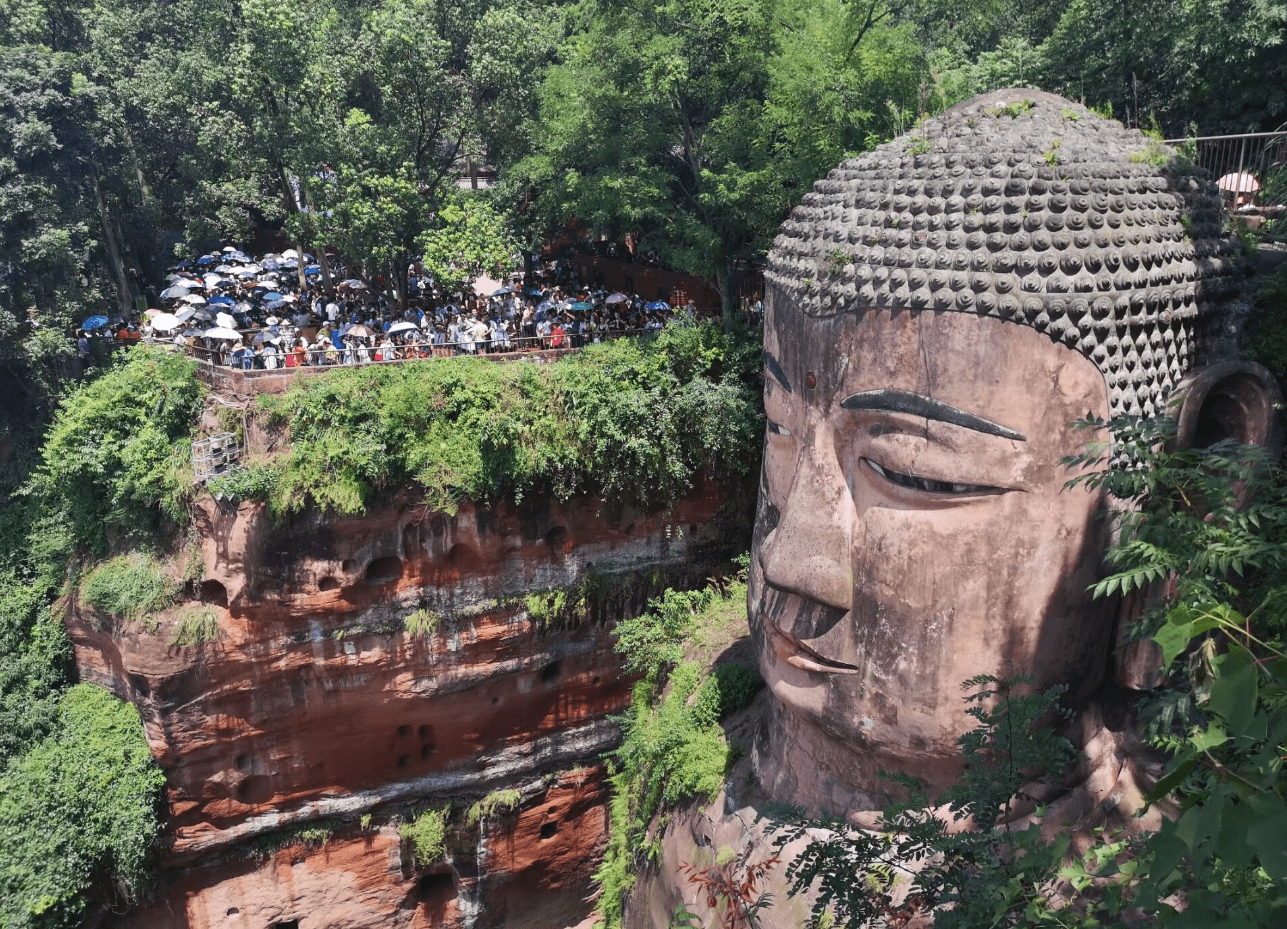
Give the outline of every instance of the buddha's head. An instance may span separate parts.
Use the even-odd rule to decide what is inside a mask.
[[[900,770],[942,784],[954,771],[958,736],[971,728],[961,685],[975,675],[1028,676],[1038,687],[1067,684],[1072,702],[1084,701],[1105,679],[1114,633],[1114,610],[1089,598],[1110,536],[1100,493],[1067,484],[1075,474],[1062,460],[1083,450],[1089,435],[1074,422],[1120,415],[1161,416],[1191,379],[1219,304],[1235,289],[1237,243],[1222,233],[1221,203],[1214,185],[1159,161],[1158,145],[1067,100],[1033,91],[1002,91],[961,104],[911,133],[837,168],[791,213],[769,256],[765,318],[765,402],[768,421],[749,597],[750,616],[762,670],[794,744],[807,746],[811,762],[865,790],[879,770]],[[1244,365],[1190,393],[1189,403],[1211,407],[1225,432],[1253,442],[1267,438],[1272,377]]]

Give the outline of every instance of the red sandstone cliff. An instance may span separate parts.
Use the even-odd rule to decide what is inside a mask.
[[[397,496],[359,518],[310,517],[275,527],[255,504],[229,508],[209,501],[200,515],[205,607],[218,617],[218,639],[190,647],[169,646],[182,607],[155,629],[109,623],[72,605],[69,621],[80,673],[138,704],[154,754],[168,775],[168,806],[161,884],[154,902],[110,926],[559,926],[577,922],[590,908],[585,896],[606,830],[605,795],[596,761],[618,736],[610,716],[625,708],[631,688],[612,649],[612,622],[638,612],[661,587],[700,579],[722,546],[724,489],[708,486],[662,513],[614,512],[589,499],[562,504],[545,499],[486,508],[465,505],[450,519]],[[396,826],[423,802],[454,805],[452,849],[446,862],[416,870]],[[501,788],[520,792],[518,808],[468,828],[460,823],[463,805]],[[415,636],[406,630],[408,616],[434,628]],[[313,842],[291,839],[305,828]],[[319,845],[320,823],[332,834]]]

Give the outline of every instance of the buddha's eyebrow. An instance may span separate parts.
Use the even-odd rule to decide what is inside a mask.
[[[793,392],[790,384],[780,364],[771,352],[763,351],[763,357],[764,363],[767,370],[781,385],[788,393]]]
[[[841,407],[847,410],[881,410],[908,414],[959,426],[983,433],[1017,441],[1027,441],[1022,434],[978,416],[953,407],[941,401],[915,393],[888,389],[879,389],[852,394],[841,401]]]

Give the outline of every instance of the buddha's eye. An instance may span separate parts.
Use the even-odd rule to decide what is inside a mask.
[[[1004,489],[991,486],[945,481],[901,473],[887,469],[868,459],[863,459],[870,468],[883,479],[898,486],[925,493],[944,495],[978,495],[1003,493]]]
[[[772,421],[773,420],[767,420],[767,428],[769,433],[781,436],[790,436],[791,432],[787,429],[779,424]]]

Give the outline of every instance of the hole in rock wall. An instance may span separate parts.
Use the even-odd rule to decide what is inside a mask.
[[[230,907],[226,912],[226,917],[236,917],[240,915],[240,910],[236,907]]]
[[[568,536],[567,530],[561,526],[553,526],[545,536],[545,541],[551,548],[560,549],[567,540]]]
[[[201,598],[204,602],[211,603],[226,608],[228,604],[228,599],[225,585],[216,580],[207,580],[202,582],[200,586]]]
[[[400,737],[409,737],[412,732],[412,726],[403,724],[399,726],[397,732]]]
[[[135,673],[129,675],[129,682],[136,695],[140,697],[145,698],[150,695],[150,685],[147,679],[144,675]]]
[[[478,561],[477,553],[470,547],[462,543],[458,543],[450,548],[445,558],[446,564],[454,570],[463,571],[474,567]]]
[[[600,683],[601,679],[600,675],[595,675],[592,680],[592,684],[597,685]]]
[[[558,830],[557,823],[551,821],[543,824],[540,828],[540,838],[543,840],[547,840],[555,836]]]
[[[244,772],[249,771],[251,766],[250,756],[247,754],[241,754],[236,757],[235,764],[237,770]]]
[[[547,685],[551,684],[559,678],[561,674],[561,662],[555,661],[546,666],[541,673],[541,679],[542,683]]]
[[[395,556],[385,556],[374,560],[368,565],[365,576],[366,584],[374,586],[383,585],[397,581],[401,578],[403,571],[403,563],[401,559]]]
[[[455,892],[454,882],[450,873],[440,873],[436,874],[427,874],[420,877],[417,883],[418,894],[422,900],[454,896]]]
[[[319,590],[324,592],[334,590],[339,588],[339,582],[333,577],[328,577],[330,576],[321,579],[318,586]]]
[[[692,538],[696,537],[698,530],[698,526],[694,523],[690,523],[688,529],[689,537]]]
[[[432,739],[433,735],[433,730],[432,726],[425,724],[419,725],[418,733],[421,739]]]
[[[405,767],[409,764],[411,760],[411,756],[408,754],[402,754],[398,759],[397,763],[399,767]]]
[[[241,802],[248,805],[255,805],[267,802],[272,797],[271,780],[265,775],[254,775],[247,778],[236,787],[236,798]]]
[[[426,759],[432,756],[436,749],[436,747],[432,742],[421,746],[420,755],[421,759]]]
[[[294,919],[292,920],[278,921],[272,925],[271,929],[299,929],[299,919]]]

